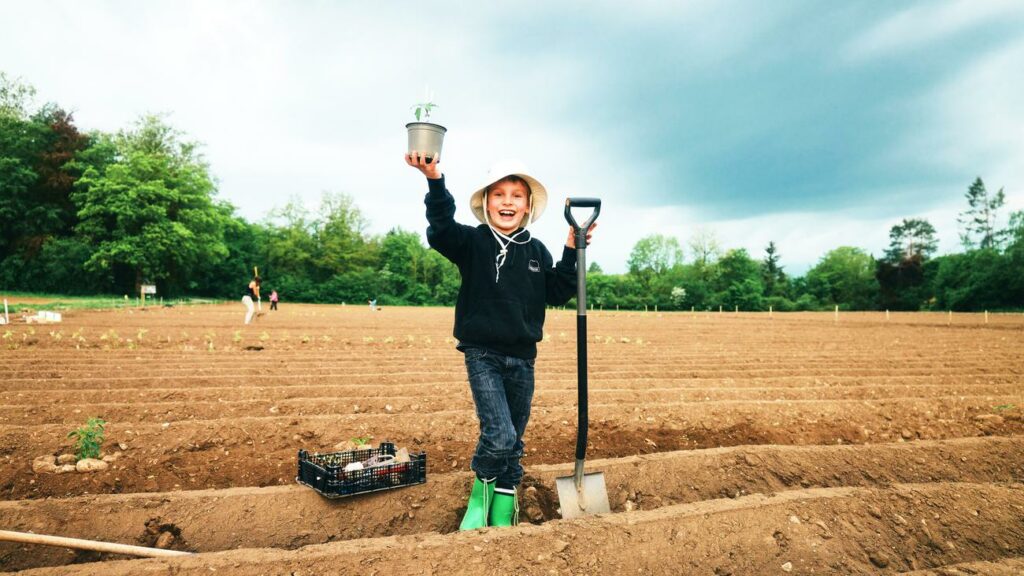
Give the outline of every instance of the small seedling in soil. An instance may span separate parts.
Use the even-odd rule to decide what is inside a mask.
[[[354,437],[349,439],[355,445],[357,450],[365,449],[367,446],[370,440],[372,440],[373,436],[367,436],[363,437]]]
[[[76,438],[75,448],[78,459],[93,458],[98,458],[100,453],[100,448],[104,439],[104,427],[106,422],[100,418],[92,417],[83,426],[69,433],[67,438]]]
[[[242,338],[241,332],[240,330],[236,330],[233,334],[232,338],[234,343],[238,343],[241,342]]]
[[[1014,409],[1016,405],[1012,404],[1005,404],[1001,405],[993,406],[993,410],[999,411],[1010,410]]]

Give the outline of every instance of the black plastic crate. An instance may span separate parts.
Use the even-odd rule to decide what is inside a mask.
[[[410,454],[410,461],[390,463],[361,470],[345,472],[344,468],[348,463],[365,461],[374,456],[395,455],[397,451],[393,443],[383,441],[378,448],[327,453],[310,453],[305,450],[298,450],[298,472],[297,481],[312,488],[326,498],[341,498],[364,493],[372,492],[425,483],[426,479],[426,452]]]

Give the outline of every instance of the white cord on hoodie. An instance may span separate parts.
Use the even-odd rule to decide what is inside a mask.
[[[497,231],[493,227],[489,227],[496,240],[500,248],[499,252],[496,255],[496,275],[495,282],[497,283],[500,276],[500,269],[505,262],[509,244],[516,244],[523,245],[528,243],[532,240],[532,236],[530,236],[528,230],[522,229],[511,237]],[[524,233],[529,235],[523,242],[516,239]],[[504,238],[506,242],[502,242]]]
[[[516,244],[523,245],[528,243],[533,239],[526,228],[531,223],[533,216],[533,198],[531,193],[529,200],[529,208],[527,214],[523,216],[526,223],[520,231],[510,237],[496,230],[490,222],[488,211],[488,191],[485,191],[483,198],[483,208],[484,218],[488,226],[495,238],[500,248],[495,258],[496,268],[496,275],[495,282],[498,282],[500,275],[500,269],[503,265],[507,256],[508,248],[509,244]],[[529,234],[525,241],[520,241],[516,238],[524,233]],[[505,240],[504,244],[501,239]]]

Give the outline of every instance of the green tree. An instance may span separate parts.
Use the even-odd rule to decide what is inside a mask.
[[[764,287],[764,295],[770,297],[784,295],[787,284],[787,277],[784,271],[784,267],[779,265],[781,257],[773,240],[768,245],[765,249],[765,257],[761,262],[761,274]]]
[[[923,260],[930,258],[936,252],[938,243],[935,237],[936,229],[925,219],[918,219],[903,219],[900,223],[893,226],[889,231],[890,244],[885,253],[885,259],[889,262],[894,264],[904,260],[910,260],[916,258]]]
[[[34,98],[37,90],[31,85],[10,77],[0,70],[0,116],[6,116],[24,119],[30,116]]]
[[[760,263],[752,259],[745,249],[731,249],[717,262],[718,274],[713,286],[718,304],[728,308],[739,307],[745,310],[760,310],[766,307],[763,300],[764,288],[762,281]]]
[[[932,284],[935,295],[934,308],[942,310],[975,311],[990,310],[1022,306],[1022,293],[1013,291],[1011,287],[1020,285],[1020,268],[1015,271],[1010,266],[1010,258],[1001,254],[996,250],[990,248],[973,250],[963,254],[953,254],[935,258],[931,272],[933,276]]]
[[[78,208],[79,223],[75,230],[97,247],[85,265],[88,270],[110,274],[136,291],[144,279],[164,284],[163,294],[183,291],[188,285],[191,273],[200,263],[221,261],[229,254],[222,239],[226,224],[223,212],[217,209],[212,199],[215,191],[207,166],[197,151],[197,143],[183,141],[180,133],[155,116],[145,116],[137,122],[133,130],[120,132],[115,139],[117,160],[100,170],[90,166],[76,183],[72,199]]]
[[[264,265],[266,277],[303,277],[312,282],[326,279],[323,274],[318,274],[316,263],[323,260],[323,256],[318,257],[318,249],[315,237],[317,222],[297,197],[293,197],[284,206],[273,209],[263,223],[267,231],[264,253],[266,257]]]
[[[695,263],[701,266],[707,266],[721,257],[722,253],[721,245],[713,231],[702,228],[698,228],[687,242]]]
[[[998,210],[1003,206],[1005,199],[1004,192],[1002,188],[994,195],[989,194],[981,178],[979,176],[968,189],[966,196],[969,205],[968,209],[961,213],[958,219],[961,229],[960,236],[963,246],[969,250],[976,248],[984,249],[997,248],[1002,244],[1002,234],[996,228]]]
[[[315,262],[318,268],[331,274],[342,273],[363,267],[373,266],[376,260],[376,253],[370,246],[365,232],[368,223],[350,196],[342,193],[325,193],[322,198],[318,217],[313,225],[315,239],[317,246]]]
[[[925,281],[924,263],[938,250],[934,227],[925,219],[905,219],[890,229],[890,244],[883,259],[877,261],[876,276],[879,283],[879,304],[886,309],[903,310],[918,310],[929,298],[928,287]]]
[[[806,274],[807,292],[820,302],[829,305],[838,305],[844,309],[861,310],[874,309],[876,305],[876,296],[878,292],[878,282],[875,276],[876,263],[873,257],[859,248],[843,246],[829,252]]]
[[[640,239],[633,247],[628,260],[629,273],[637,277],[643,285],[649,287],[652,279],[657,276],[682,263],[683,253],[678,241],[673,237],[657,234],[653,234]]]

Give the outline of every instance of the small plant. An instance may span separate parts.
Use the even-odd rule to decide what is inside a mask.
[[[356,446],[356,449],[363,449],[368,444],[370,440],[372,440],[373,436],[366,436],[362,437],[354,437],[349,440]]]
[[[137,331],[137,340],[141,342],[143,340],[144,336],[148,331],[148,330],[143,328],[139,328]]]
[[[242,340],[241,330],[236,330],[233,334],[233,335],[232,339],[235,344],[240,343]]]
[[[425,102],[417,103],[410,107],[414,110],[414,115],[417,121],[421,121],[421,115],[423,120],[429,119],[432,109],[440,107],[436,104],[426,100]]]
[[[1011,410],[1015,408],[1015,404],[1003,404],[1001,405],[993,406],[993,410],[998,411]]]
[[[104,439],[104,427],[106,422],[100,418],[92,417],[83,426],[69,433],[67,438],[76,438],[75,448],[78,459],[93,458],[98,458],[100,453],[100,448]]]
[[[260,334],[259,339],[260,341],[264,342],[270,339],[270,335],[265,331]]]

